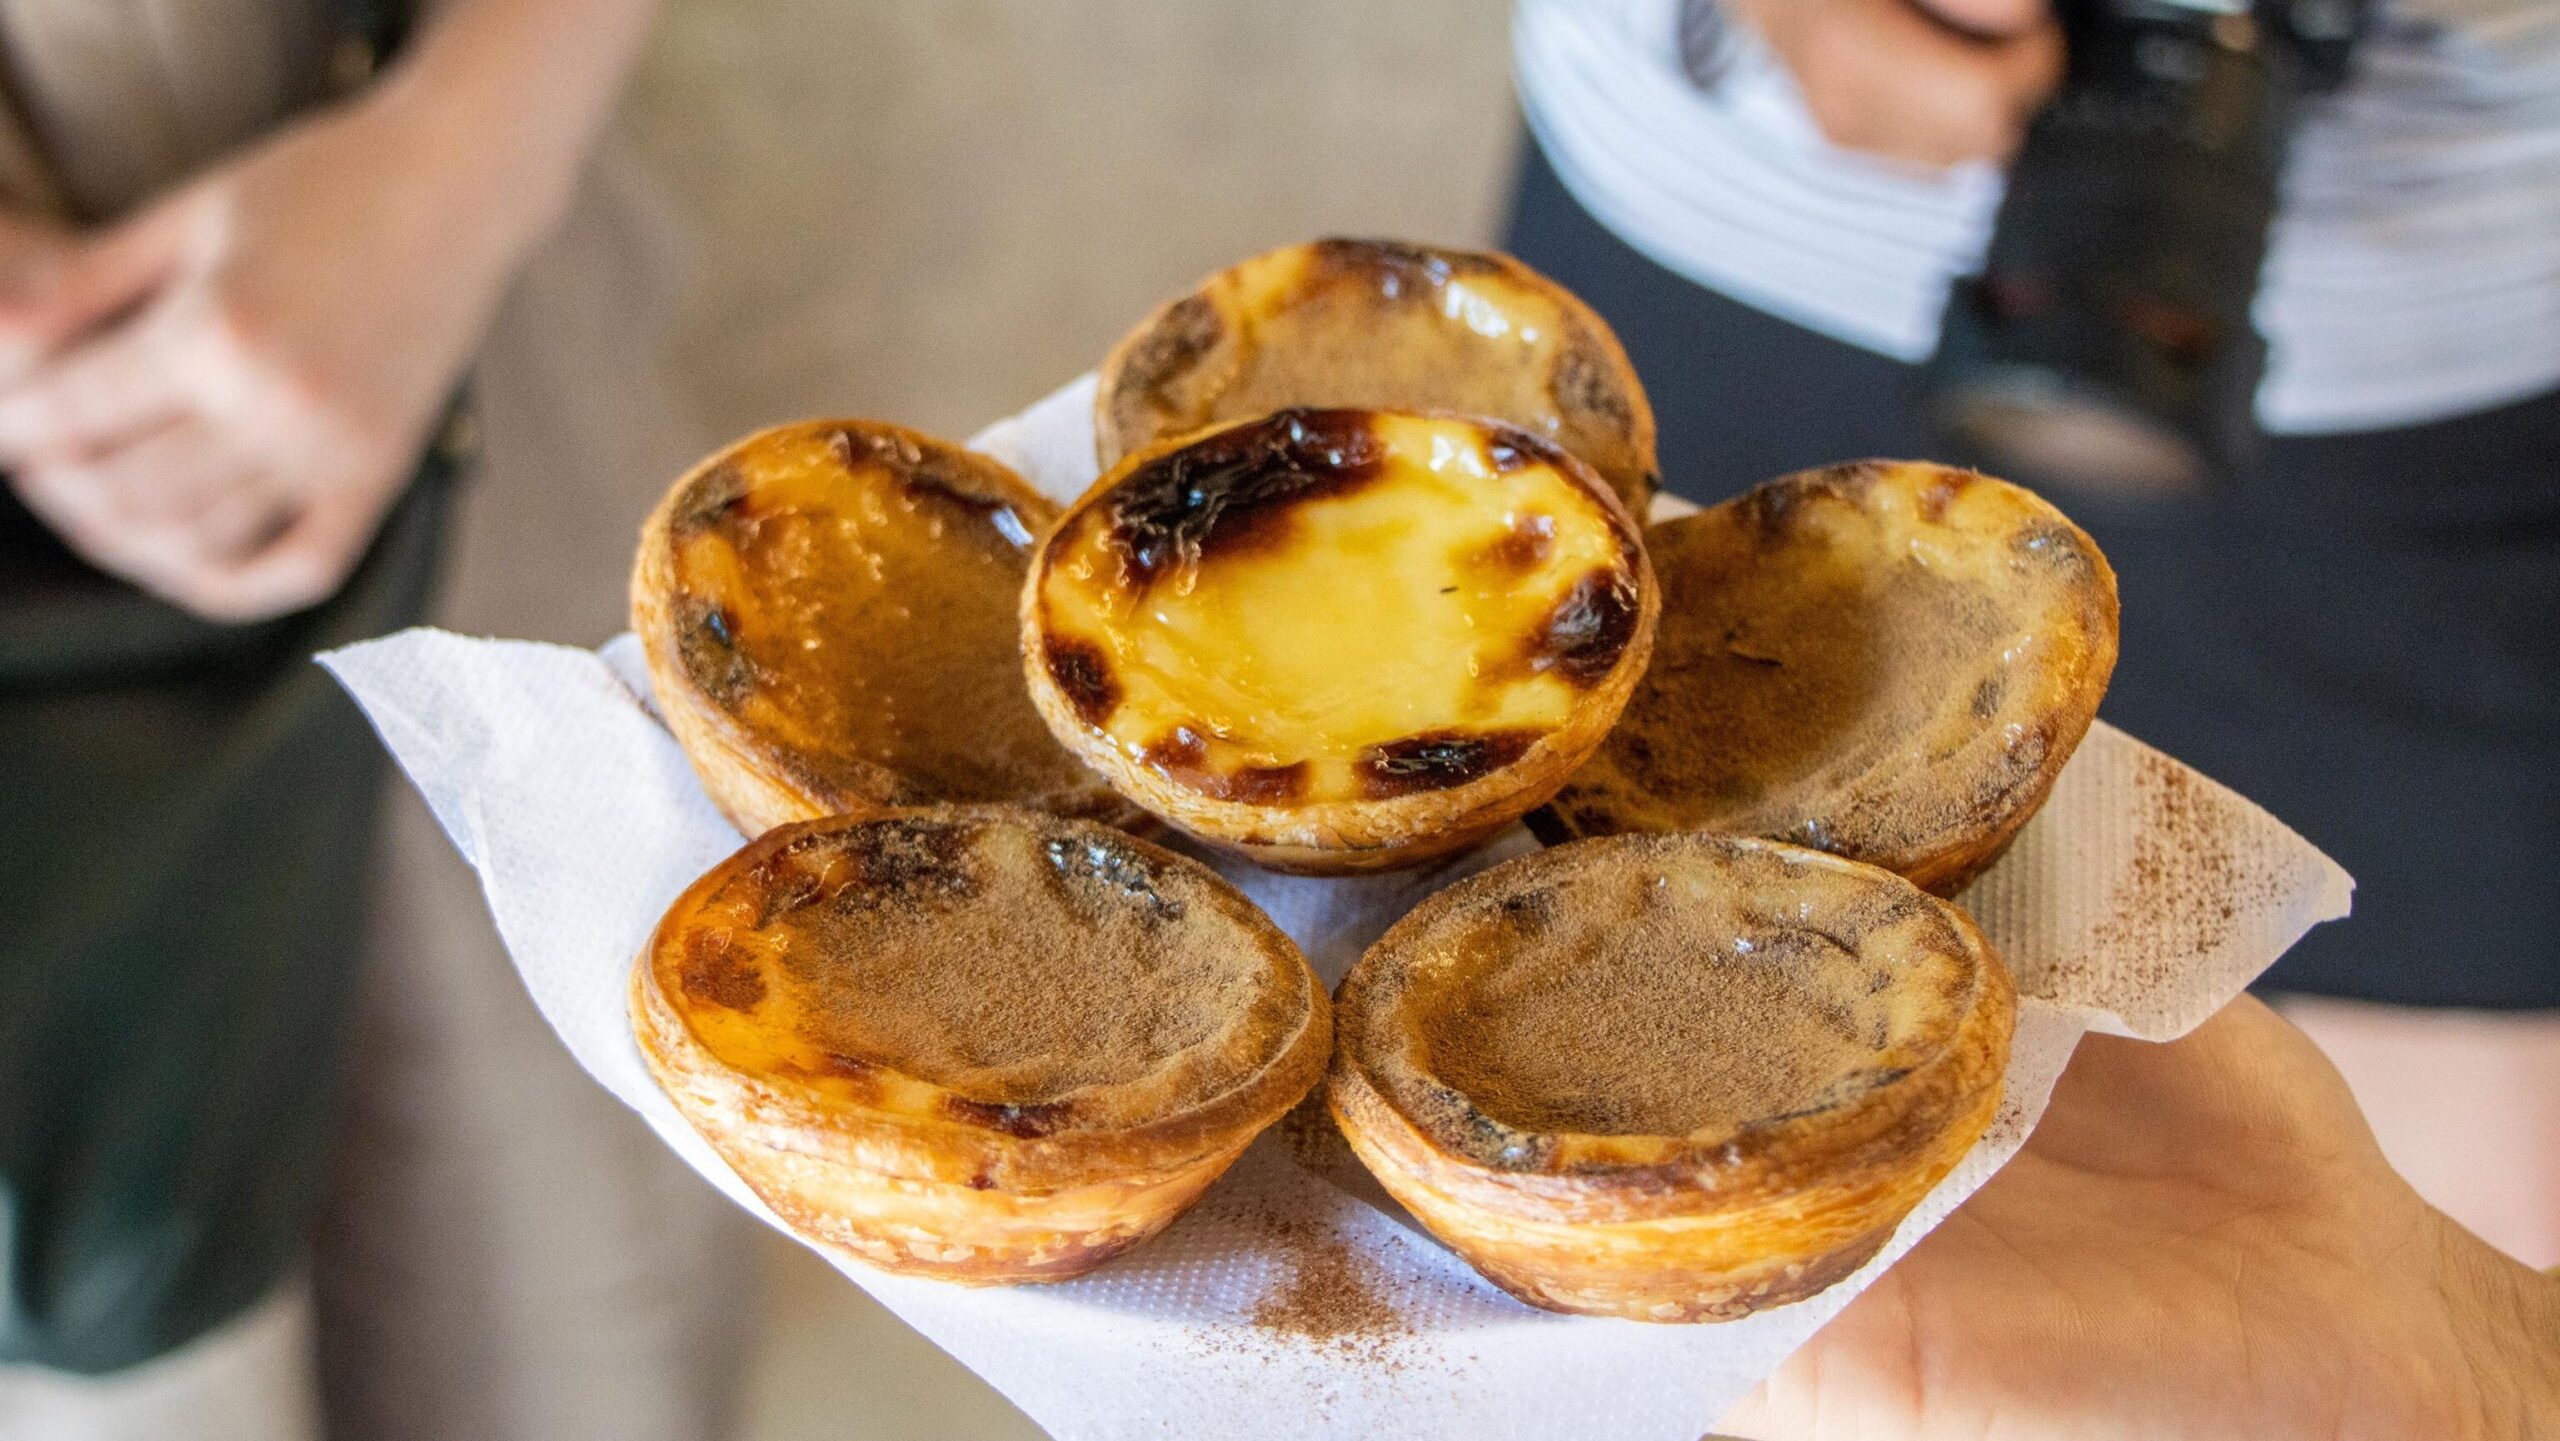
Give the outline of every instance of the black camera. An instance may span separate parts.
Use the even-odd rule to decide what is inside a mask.
[[[2173,493],[2245,466],[2258,437],[2251,406],[2266,351],[2250,320],[2287,145],[2307,99],[2342,85],[2369,0],[2061,0],[2067,55],[2065,81],[2016,156],[1982,272],[1955,285],[1924,380],[1924,411],[1971,458],[2022,480],[2132,492]]]

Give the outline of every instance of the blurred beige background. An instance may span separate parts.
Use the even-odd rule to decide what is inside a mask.
[[[633,127],[700,240],[681,348],[687,383],[723,431],[830,408],[891,415],[933,430],[963,433],[1084,370],[1149,304],[1256,249],[1338,230],[1470,242],[1492,234],[1516,135],[1500,0],[1073,0],[1069,3],[845,3],[841,0],[675,0],[630,104]]]
[[[638,520],[686,459],[747,428],[815,413],[879,416],[961,436],[1077,375],[1149,306],[1225,263],[1269,246],[1333,232],[1481,243],[1496,233],[1517,137],[1500,0],[1056,0],[672,0],[627,108],[625,153],[607,158],[603,183],[644,197],[655,224],[563,238],[583,259],[538,271],[503,323],[495,350],[523,366],[595,353],[595,335],[559,336],[546,326],[596,326],[597,293],[673,264],[685,277],[672,313],[639,283],[613,315],[608,354],[671,345],[681,414],[532,425],[492,376],[484,411],[493,435],[515,427],[569,433],[579,453],[548,466],[494,466],[470,495],[441,620],[455,628],[592,644],[621,627],[623,573]],[[999,1397],[797,1247],[765,1237],[766,1323],[754,1360],[746,1435],[754,1441],[993,1441],[1041,1434]],[[414,805],[406,803],[390,837],[399,912],[438,924],[397,927],[394,975],[491,975],[500,962],[471,897],[471,884]],[[563,1099],[599,1144],[650,1145],[600,1092]],[[535,1048],[529,1007],[469,1024],[512,1027]]]

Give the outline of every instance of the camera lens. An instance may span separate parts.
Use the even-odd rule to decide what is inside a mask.
[[[1971,454],[2005,473],[2067,488],[2110,491],[2134,497],[2166,497],[2200,488],[2209,468],[2196,442],[2177,427],[2094,388],[2074,385],[2068,377],[2042,366],[1984,367],[1930,398],[1930,419]]]
[[[2014,165],[1982,273],[1955,285],[1925,381],[1924,409],[1968,458],[2028,481],[2156,495],[2194,487],[2242,462],[2256,440],[2252,403],[2265,349],[2249,321],[2286,142],[2306,85],[2295,28],[2340,23],[2340,16],[2300,16],[2304,4],[2346,5],[2350,31],[2357,0],[2300,0],[2274,24],[2243,3],[2165,3],[2161,0],[2086,0],[2062,6],[2069,57],[2063,89],[2034,124]]]

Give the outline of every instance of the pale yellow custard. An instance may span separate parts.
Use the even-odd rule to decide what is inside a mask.
[[[1033,691],[1063,741],[1109,775],[1144,773],[1145,784],[1123,792],[1166,815],[1145,792],[1161,787],[1257,809],[1311,811],[1465,788],[1527,759],[1549,739],[1607,723],[1641,667],[1652,624],[1651,582],[1631,522],[1587,468],[1525,432],[1472,419],[1355,411],[1287,411],[1132,459],[1069,513],[1035,562],[1025,609]],[[1238,840],[1274,839],[1267,815]],[[1286,844],[1368,844],[1309,834]],[[1198,831],[1197,817],[1167,816]]]

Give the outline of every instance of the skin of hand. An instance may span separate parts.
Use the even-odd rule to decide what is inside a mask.
[[[2027,1146],[1990,1182],[1833,1321],[1725,1421],[1720,1430],[1759,1441],[2415,1441],[2560,1436],[2560,1284],[2495,1251],[2428,1206],[2388,1167],[2337,1072],[2297,1029],[2246,997],[2183,1039],[2163,1045],[2093,1035],[2084,1041]]]
[[[357,561],[400,491],[513,272],[564,206],[581,158],[646,27],[647,0],[447,0],[396,68],[361,97],[293,124],[124,220],[25,266],[26,284],[10,288],[15,235],[0,231],[0,461],[27,506],[92,563],[211,620],[248,621],[304,608],[331,595]]]
[[[62,272],[76,248],[76,238],[66,229],[41,220],[0,212],[0,390],[23,379],[56,343],[57,308],[47,302],[58,289]]]
[[[2027,123],[2058,87],[2064,62],[2062,35],[2046,0],[1723,0],[1737,18],[1754,27],[1791,73],[1813,118],[1833,144],[1933,170],[1972,160],[2003,161],[2019,148]]]

